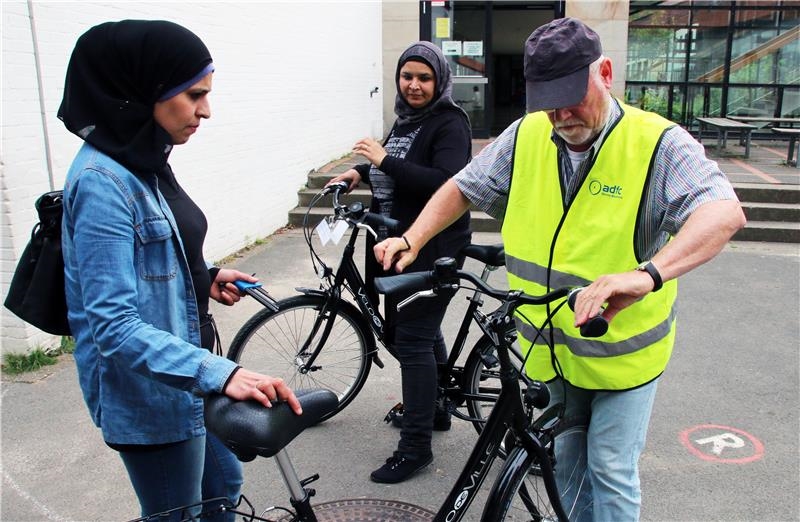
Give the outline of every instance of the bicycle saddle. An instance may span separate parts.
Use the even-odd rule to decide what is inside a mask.
[[[205,426],[214,434],[243,462],[251,461],[257,456],[270,457],[275,455],[305,429],[318,423],[320,418],[335,409],[338,404],[338,397],[326,388],[294,391],[303,409],[302,415],[296,415],[285,402],[274,402],[270,409],[255,401],[239,401],[220,394],[213,394],[205,399]]]
[[[487,245],[469,244],[462,249],[461,253],[466,256],[477,260],[485,264],[492,266],[505,266],[505,257],[503,244]]]

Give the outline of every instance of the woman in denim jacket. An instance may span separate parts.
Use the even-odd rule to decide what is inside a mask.
[[[81,388],[94,423],[101,428],[105,443],[120,453],[145,515],[223,495],[236,502],[242,482],[241,464],[203,425],[203,395],[219,391],[233,398],[258,400],[268,408],[274,400],[288,400],[296,414],[302,413],[295,395],[281,380],[240,368],[232,361],[212,353],[215,332],[208,311],[210,298],[229,306],[241,298],[232,280],[256,281],[246,273],[207,266],[201,253],[207,227],[205,216],[178,184],[167,161],[172,146],[185,143],[211,113],[208,100],[214,67],[208,49],[196,35],[172,22],[129,20],[98,25],[79,37],[70,60],[59,117],[69,130],[85,140],[67,175],[64,194],[63,245],[69,323],[76,342],[75,356]]]

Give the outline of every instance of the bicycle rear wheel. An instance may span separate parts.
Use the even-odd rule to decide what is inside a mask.
[[[235,361],[245,368],[283,379],[292,389],[325,388],[335,392],[339,399],[338,408],[321,419],[329,419],[346,407],[357,395],[365,383],[370,371],[375,344],[374,336],[355,307],[346,301],[339,301],[335,317],[319,318],[327,298],[319,295],[298,295],[279,301],[277,312],[265,308],[257,313],[243,325],[236,335],[227,354],[228,358]],[[311,367],[303,369],[320,340],[328,321],[333,321],[329,334]]]
[[[566,462],[555,462],[554,476],[550,479],[544,478],[538,456],[529,454],[523,447],[514,447],[489,496],[498,500],[494,502],[487,502],[483,520],[494,521],[559,521],[564,522],[580,520],[585,511],[591,507],[591,490],[586,471],[585,457],[567,467]],[[569,422],[563,421],[555,430],[555,444],[585,445],[586,434],[588,427],[585,420],[573,420]],[[555,507],[556,499],[563,509],[566,519],[560,518]]]

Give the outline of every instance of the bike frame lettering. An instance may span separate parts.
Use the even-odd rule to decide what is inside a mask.
[[[495,445],[492,441],[488,446],[483,454],[475,465],[476,467],[475,471],[469,475],[469,482],[463,488],[456,498],[451,509],[447,514],[445,518],[445,522],[452,522],[461,516],[460,511],[471,503],[471,495],[476,492],[488,471],[487,463],[492,462],[495,449]]]
[[[371,301],[365,291],[362,285],[358,290],[357,295],[360,306],[364,312],[366,312],[372,321],[376,330],[381,334],[383,334],[383,323],[381,317],[376,312]]]

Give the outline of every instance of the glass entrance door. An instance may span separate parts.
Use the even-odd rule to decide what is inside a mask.
[[[485,138],[497,135],[525,112],[525,99],[522,57],[525,41],[534,29],[558,16],[563,16],[563,0],[549,1],[503,1],[483,2],[462,0],[456,1],[420,1],[420,38],[434,43],[442,49],[449,62],[454,75],[453,98],[470,116],[474,138]]]
[[[488,137],[491,118],[491,107],[487,102],[489,98],[489,89],[487,56],[491,56],[491,43],[487,38],[487,29],[491,11],[488,3],[478,2],[433,1],[423,3],[423,9],[429,9],[428,13],[423,13],[423,25],[428,19],[428,27],[422,30],[429,29],[429,35],[422,34],[423,39],[428,39],[441,48],[450,65],[453,75],[453,90],[452,97],[456,103],[462,107],[470,117],[473,134],[475,138]]]

